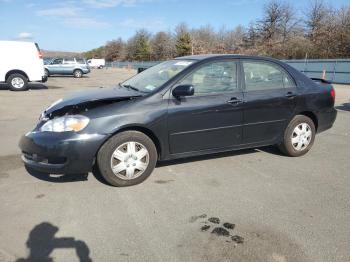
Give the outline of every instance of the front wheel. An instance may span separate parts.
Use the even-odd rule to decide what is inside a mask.
[[[111,185],[121,187],[135,185],[141,183],[151,174],[155,167],[157,159],[157,153],[156,148],[153,142],[149,137],[142,133],[137,131],[125,131],[112,137],[102,146],[97,155],[97,164],[103,178]]]
[[[285,131],[284,136],[283,142],[279,145],[279,149],[284,153],[289,156],[295,157],[304,155],[310,150],[314,142],[315,138],[316,131],[314,122],[308,117],[303,115],[296,115],[291,121]]]

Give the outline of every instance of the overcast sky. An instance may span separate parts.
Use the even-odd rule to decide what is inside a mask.
[[[0,0],[0,40],[20,39],[38,42],[42,49],[68,51],[85,51],[102,45],[107,41],[121,37],[127,40],[137,29],[144,28],[152,32],[156,32],[160,30],[173,30],[178,23],[185,22],[191,27],[196,27],[209,24],[218,29],[224,26],[228,29],[232,28],[240,24],[247,25],[261,15],[263,6],[268,1],[262,0],[143,0],[65,0],[58,1],[48,0],[41,1],[11,0]],[[299,12],[303,12],[308,1],[300,0],[291,1]],[[338,7],[349,3],[349,0],[331,0],[332,5]]]

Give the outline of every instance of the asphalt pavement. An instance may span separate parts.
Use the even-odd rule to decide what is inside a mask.
[[[276,262],[319,261],[350,261],[350,86],[336,86],[338,116],[333,128],[317,136],[313,148],[307,155],[297,158],[284,157],[273,147],[246,150],[169,162],[159,164],[150,178],[140,185],[126,188],[114,188],[103,183],[94,174],[69,176],[50,176],[25,169],[20,159],[20,152],[17,145],[20,136],[33,128],[42,110],[58,99],[72,92],[103,86],[111,86],[136,73],[125,69],[95,70],[81,80],[70,77],[50,77],[46,85],[38,84],[32,85],[29,92],[9,92],[4,85],[0,86],[0,261],[37,261],[51,258],[55,261],[236,261],[272,261]]]

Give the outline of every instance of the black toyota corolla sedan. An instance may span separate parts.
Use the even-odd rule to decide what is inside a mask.
[[[287,156],[301,156],[308,152],[313,145],[316,134],[332,127],[337,115],[334,108],[335,92],[330,84],[312,80],[283,62],[269,58],[233,55],[207,55],[182,57],[161,63],[138,74],[113,88],[104,88],[78,93],[54,103],[41,114],[39,122],[33,130],[22,137],[19,144],[22,151],[24,164],[42,172],[59,174],[76,173],[87,173],[96,165],[107,182],[115,186],[128,186],[141,183],[152,173],[157,161],[270,145],[277,145]]]

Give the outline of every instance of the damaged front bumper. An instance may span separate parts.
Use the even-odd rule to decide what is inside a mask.
[[[108,136],[99,134],[80,134],[72,132],[64,132],[60,133],[50,132],[34,132],[36,131],[28,133],[22,137],[19,143],[19,146],[22,152],[22,159],[26,166],[38,171],[51,174],[60,174],[83,173],[91,172],[95,157],[99,149]]]

